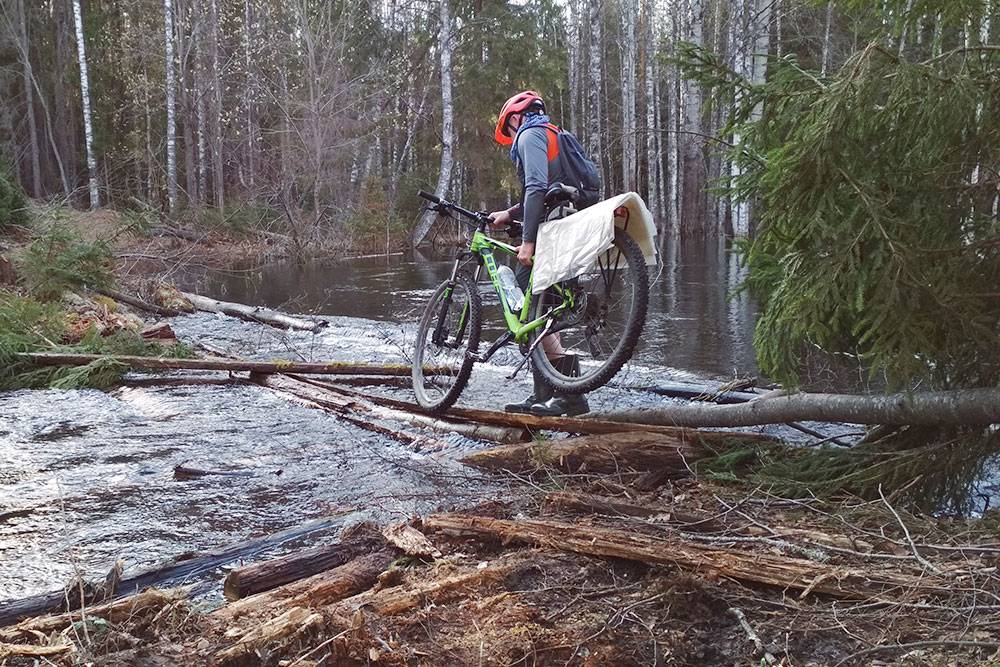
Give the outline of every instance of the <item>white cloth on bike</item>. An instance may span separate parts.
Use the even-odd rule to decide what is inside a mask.
[[[651,215],[642,198],[633,191],[600,202],[562,219],[545,222],[539,227],[535,248],[532,292],[537,294],[556,283],[576,277],[590,271],[596,264],[598,257],[612,246],[615,227],[621,228],[636,241],[644,255],[647,265],[656,265],[656,229]],[[614,214],[621,206],[628,210],[628,216]]]

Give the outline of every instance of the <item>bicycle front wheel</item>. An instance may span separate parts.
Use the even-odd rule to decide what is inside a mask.
[[[532,360],[543,380],[554,389],[567,393],[579,394],[589,392],[606,384],[632,356],[645,322],[648,302],[648,274],[643,253],[635,241],[623,231],[616,229],[612,247],[600,255],[591,269],[578,277],[560,284],[560,288],[573,294],[574,308],[554,318],[549,348],[556,348],[552,359],[547,355],[542,344],[537,345],[532,354]],[[533,318],[538,318],[563,302],[563,298],[554,288],[534,297]],[[570,364],[559,355],[575,357]],[[531,343],[542,333],[539,329],[533,336]]]
[[[412,362],[412,382],[418,404],[430,413],[443,412],[453,405],[468,383],[474,361],[470,354],[477,353],[481,330],[481,298],[475,283],[469,276],[460,275],[453,281],[445,281],[434,292],[419,323]]]

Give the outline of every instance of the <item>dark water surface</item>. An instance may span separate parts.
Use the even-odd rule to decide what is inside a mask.
[[[729,298],[745,274],[724,239],[688,239],[664,245],[660,267],[650,267],[652,280],[647,325],[635,358],[640,363],[667,367],[714,379],[757,373],[752,338],[757,306],[744,294]],[[416,321],[430,292],[451,273],[453,253],[380,256],[336,262],[318,262],[300,266],[290,263],[273,264],[238,272],[189,274],[186,285],[190,290],[224,300],[263,305],[303,313],[328,313],[387,322]],[[487,294],[492,288],[485,282],[481,289]]]

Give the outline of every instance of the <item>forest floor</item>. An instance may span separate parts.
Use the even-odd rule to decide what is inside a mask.
[[[0,630],[0,665],[380,665],[927,665],[944,667],[1000,664],[1000,524],[994,512],[980,519],[948,519],[908,513],[891,495],[872,501],[854,499],[783,498],[737,481],[697,471],[672,444],[683,465],[674,467],[609,455],[621,439],[614,435],[576,438],[581,456],[562,456],[544,439],[474,453],[463,460],[503,483],[505,493],[457,513],[424,515],[393,527],[358,524],[345,530],[338,546],[346,555],[331,568],[210,609],[184,589],[152,590],[64,614],[31,618]],[[221,237],[202,240],[129,235],[116,213],[71,215],[70,223],[86,237],[112,242],[126,286],[161,274],[163,262],[221,264],[260,260],[267,254],[252,241]]]
[[[415,518],[404,540],[396,529],[387,544],[374,527],[363,523],[344,532],[342,544],[364,544],[364,552],[334,569],[205,612],[178,590],[152,591],[80,613],[28,620],[0,632],[0,655],[16,656],[18,647],[32,657],[8,657],[5,664],[33,664],[43,654],[47,664],[140,665],[676,665],[931,665],[935,666],[996,665],[998,660],[997,545],[983,522],[929,520],[901,514],[889,503],[776,498],[764,492],[689,478],[667,480],[633,470],[601,475],[562,472],[557,465],[539,464],[534,471],[498,472],[512,483],[509,497],[455,513]]]

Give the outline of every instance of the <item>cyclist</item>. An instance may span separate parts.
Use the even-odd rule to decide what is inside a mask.
[[[522,291],[527,289],[538,228],[545,216],[545,196],[551,184],[567,181],[565,174],[561,173],[554,133],[546,128],[550,121],[544,102],[537,92],[529,90],[517,94],[506,101],[501,110],[495,131],[495,141],[509,148],[523,190],[520,202],[508,209],[490,213],[492,224],[497,227],[505,226],[519,215],[523,220],[522,240],[517,253],[518,266],[515,274]],[[537,370],[532,368],[534,391],[523,401],[506,405],[505,410],[509,412],[529,413],[545,416],[577,415],[590,411],[585,396],[555,392],[545,384]],[[546,354],[559,371],[565,375],[579,374],[579,358],[563,351],[558,333],[546,337],[541,341]]]

